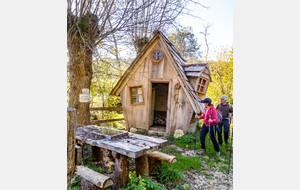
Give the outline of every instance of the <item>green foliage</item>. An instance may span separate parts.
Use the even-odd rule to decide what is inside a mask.
[[[78,186],[81,179],[80,177],[76,176],[71,178],[70,186],[70,190],[80,190],[80,187]]]
[[[170,164],[164,163],[162,163],[162,165],[155,168],[154,169],[152,173],[152,174],[157,176],[158,180],[159,179],[167,186],[179,185],[184,179],[184,177],[178,170],[171,167]]]
[[[106,173],[107,172],[107,168],[97,167],[96,165],[89,163],[88,162],[87,167],[99,173]]]
[[[84,144],[83,147],[84,150],[90,150],[91,149],[91,145],[87,144]]]
[[[163,147],[161,151],[166,154],[169,154],[178,153],[177,148],[174,146],[166,146],[168,147]]]
[[[215,163],[213,162],[209,162],[208,165],[209,169],[210,168],[215,166]]]
[[[115,128],[119,130],[125,130],[126,129],[125,125],[120,123],[121,122],[115,121],[117,122],[113,122],[114,129]]]
[[[221,157],[215,157],[215,162],[220,162],[223,161],[219,158]]]
[[[198,156],[185,157],[179,153],[175,154],[175,155],[177,158],[177,162],[174,163],[170,166],[174,169],[178,169],[176,170],[181,171],[189,170],[191,168],[195,169],[195,170],[201,167],[202,166],[202,162],[199,158]],[[167,163],[162,163],[165,164]]]
[[[91,156],[88,156],[82,159],[83,166],[84,165],[86,165],[96,160],[95,159],[95,158]]]
[[[149,130],[139,129],[137,130],[137,134],[146,135],[148,135],[149,132],[147,131]]]
[[[145,176],[137,176],[135,170],[134,172],[130,172],[129,177],[129,179],[126,185],[127,186],[119,189],[120,190],[156,190],[166,190],[166,188],[161,184],[156,183],[152,181],[149,177]]]
[[[184,135],[182,136],[177,139],[178,141],[178,142],[187,144],[191,144],[194,143],[194,136],[190,135]]]
[[[165,137],[168,141],[172,142],[176,142],[174,141],[176,140],[173,135],[170,135]]]

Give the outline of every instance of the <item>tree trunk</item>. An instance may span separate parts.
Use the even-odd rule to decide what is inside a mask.
[[[82,89],[85,88],[90,89],[92,77],[92,57],[94,46],[86,43],[87,39],[84,43],[81,38],[75,37],[75,35],[68,35],[68,39],[67,41],[69,53],[69,59],[70,57],[69,63],[70,67],[69,76],[70,85],[69,102],[69,107],[76,108],[77,116],[77,124],[88,125],[90,124],[90,116],[89,103],[79,103],[79,94],[82,94]]]

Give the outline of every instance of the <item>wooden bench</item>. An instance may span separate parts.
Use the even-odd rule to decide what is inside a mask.
[[[86,167],[82,166],[76,166],[77,168],[76,175],[80,176],[82,178],[81,181],[81,185],[80,189],[83,190],[103,190],[110,186],[111,186],[114,184],[114,180],[111,178],[99,173],[92,170]]]

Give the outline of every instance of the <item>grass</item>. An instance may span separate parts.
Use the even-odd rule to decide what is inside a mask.
[[[181,172],[180,173],[178,169],[174,169],[172,166],[172,165],[166,163],[162,163],[162,165],[158,167],[156,167],[152,173],[152,174],[157,176],[157,177],[161,182],[167,186],[177,186],[182,182],[183,182],[185,178],[184,177]]]
[[[170,166],[174,169],[178,169],[176,170],[182,171],[189,170],[191,168],[195,170],[199,169],[202,165],[202,161],[200,160],[198,156],[196,156],[186,157],[178,153],[174,155],[177,157],[177,162],[174,163]]]
[[[182,156],[177,150],[178,149],[174,146],[163,147],[162,151],[163,153],[175,155],[179,161],[169,166],[173,169],[175,169],[181,172],[191,172],[190,168],[191,169],[208,176],[208,178],[212,178],[212,175],[206,172],[207,169],[211,169],[221,171],[219,172],[227,173],[228,169],[229,158],[229,154],[231,145],[230,141],[228,145],[223,144],[222,146],[219,146],[221,154],[221,156],[217,158],[212,141],[209,146],[210,137],[207,133],[205,141],[206,155],[187,157]],[[172,143],[184,149],[194,149],[199,150],[201,149],[200,144],[200,132],[198,129],[195,133],[188,133],[188,134],[176,139],[172,136],[166,136],[166,139]],[[195,146],[194,137],[196,134],[196,148]],[[206,163],[207,167],[202,166],[202,163]],[[231,136],[229,136],[229,141],[231,140]],[[231,168],[233,167],[231,161]],[[216,133],[216,138],[218,138],[217,135]],[[222,138],[224,139],[223,133]],[[231,157],[232,159],[232,154]]]

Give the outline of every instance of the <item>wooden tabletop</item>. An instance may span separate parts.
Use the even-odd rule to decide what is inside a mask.
[[[132,133],[125,131],[102,127],[92,125],[88,125],[78,128],[77,127],[76,136],[76,140],[81,144],[88,144],[116,152],[131,158],[136,158],[152,152],[158,150],[163,147],[168,145],[168,141],[166,140],[160,139],[138,134]]]

